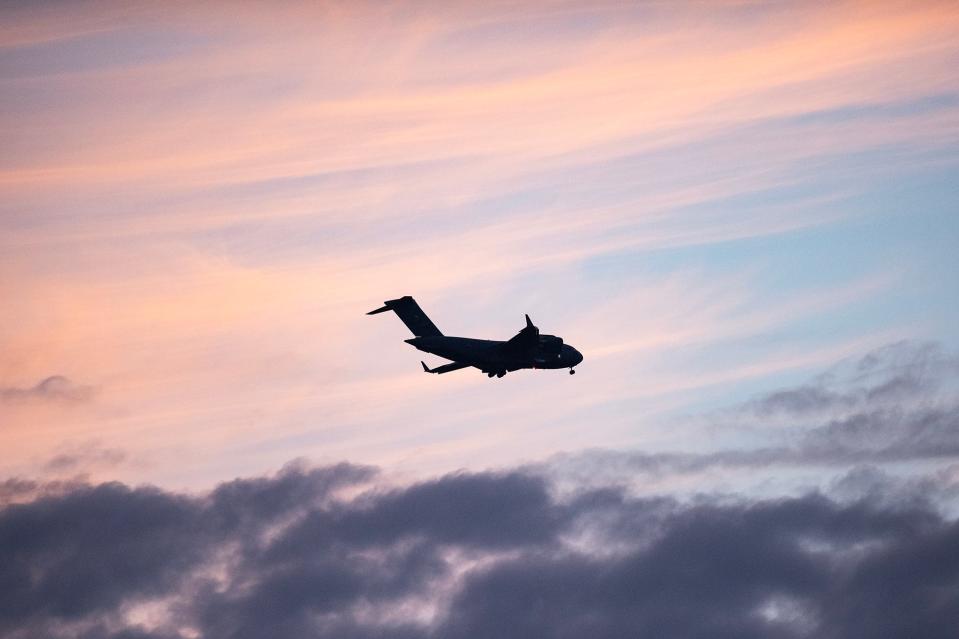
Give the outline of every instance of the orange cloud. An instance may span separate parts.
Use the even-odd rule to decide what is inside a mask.
[[[55,441],[114,441],[160,459],[189,459],[197,479],[210,455],[278,463],[301,447],[347,455],[360,451],[390,459],[456,459],[450,451],[495,449],[510,440],[508,429],[468,433],[437,387],[424,385],[388,327],[368,334],[361,314],[386,295],[426,294],[469,331],[471,317],[460,308],[504,298],[529,272],[569,283],[587,258],[775,235],[826,224],[844,216],[842,190],[804,194],[788,203],[718,215],[701,205],[803,183],[800,168],[833,155],[891,148],[918,152],[946,148],[959,140],[959,108],[922,109],[915,104],[955,90],[959,15],[953,3],[723,4],[546,3],[524,4],[230,3],[230,5],[96,3],[3,12],[0,45],[7,54],[45,53],[1,78],[0,137],[9,151],[0,162],[0,287],[9,306],[0,319],[0,385],[22,389],[57,373],[103,389],[94,401],[78,406],[8,408],[0,444],[14,453],[13,470],[41,464]],[[608,360],[666,351],[680,341],[706,343],[769,329],[787,314],[758,312],[741,284],[751,276],[685,273],[661,286],[637,281],[633,294],[612,293],[569,330],[604,337],[591,345]],[[583,385],[579,406],[641,395],[665,407],[671,393],[778,370],[764,362],[730,371],[692,372],[678,364],[670,376],[644,368],[628,383],[601,376]],[[460,377],[445,381],[491,411],[509,408],[536,429],[561,416],[561,409],[543,410],[552,392],[534,378],[507,392]],[[871,280],[810,296],[810,308],[825,309],[880,287]],[[614,319],[651,306],[660,318],[625,327]],[[839,122],[823,115],[846,109],[868,112]],[[116,45],[124,56],[97,54],[96,43]],[[141,476],[178,475],[158,463]],[[410,423],[384,433],[384,422],[398,417]],[[798,367],[823,360],[812,355],[788,360]],[[489,336],[513,329],[504,317]],[[831,343],[816,353],[836,353],[846,346]],[[529,189],[548,194],[523,204]],[[157,45],[129,44],[130,33]],[[521,449],[534,454],[529,432]]]

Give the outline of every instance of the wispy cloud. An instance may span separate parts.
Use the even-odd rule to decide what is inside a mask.
[[[712,417],[721,421],[727,442],[737,441],[737,432],[751,432],[748,445],[733,446],[716,442],[710,452],[619,450],[596,450],[559,455],[551,462],[561,473],[572,474],[582,480],[593,474],[607,481],[639,476],[663,481],[674,475],[695,475],[725,470],[800,469],[814,467],[848,468],[865,464],[873,466],[906,462],[937,465],[959,461],[959,359],[936,344],[900,342],[879,348],[861,357],[849,358],[804,385],[770,392],[739,407],[718,413]]]
[[[567,413],[642,401],[644,416],[675,408],[676,396],[812,367],[918,326],[888,313],[874,313],[870,328],[815,333],[804,326],[902,293],[909,265],[834,272],[827,281],[806,281],[806,265],[792,288],[771,283],[768,257],[750,254],[756,246],[864,223],[870,190],[890,177],[952,164],[959,123],[955,89],[956,13],[949,3],[792,4],[730,3],[543,3],[525,7],[356,3],[246,3],[232,8],[91,2],[49,9],[22,5],[3,7],[0,136],[7,152],[0,163],[0,286],[10,309],[0,317],[1,378],[33,381],[61,369],[104,390],[67,428],[61,416],[21,403],[1,437],[25,459],[48,459],[55,453],[29,430],[76,442],[129,438],[171,459],[212,450],[275,443],[273,463],[293,452],[280,445],[338,446],[392,459],[498,447],[507,435],[476,420],[498,405],[531,426],[525,437],[532,455],[535,429],[547,424],[579,443]],[[463,377],[442,381],[484,407],[450,440],[437,416],[460,412],[443,391],[404,374],[405,351],[383,325],[359,324],[370,303],[406,293],[415,294],[455,332],[506,338],[523,311],[587,350],[595,374],[558,406],[546,386],[501,387],[495,400]],[[377,422],[393,412],[414,426],[385,434]],[[23,383],[7,389],[11,397],[36,392]],[[317,415],[336,415],[343,424],[320,424]]]
[[[0,387],[0,402],[26,402],[30,401],[63,402],[81,402],[89,400],[93,394],[93,387],[76,384],[66,377],[59,375],[55,375],[45,378],[30,388],[6,387]]]

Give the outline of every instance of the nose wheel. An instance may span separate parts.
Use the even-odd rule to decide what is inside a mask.
[[[572,368],[570,368],[569,373],[570,375],[574,375],[576,371]]]

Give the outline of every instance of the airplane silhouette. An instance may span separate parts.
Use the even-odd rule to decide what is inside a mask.
[[[557,336],[540,334],[539,330],[526,314],[526,326],[514,337],[506,341],[476,339],[443,335],[410,295],[397,299],[384,301],[384,306],[368,313],[372,315],[392,310],[412,332],[415,337],[404,341],[420,350],[448,359],[453,362],[431,369],[422,361],[423,370],[428,373],[441,374],[469,367],[477,368],[491,377],[502,377],[508,372],[524,369],[556,369],[569,368],[569,374],[575,374],[574,367],[584,360],[582,354]]]

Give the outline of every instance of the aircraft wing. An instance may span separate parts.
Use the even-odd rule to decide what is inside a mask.
[[[538,345],[539,341],[539,330],[532,322],[528,314],[525,316],[526,322],[526,326],[516,335],[506,343],[507,349],[515,351],[522,351],[531,349]]]
[[[472,365],[465,363],[455,362],[430,369],[425,363],[421,361],[424,371],[425,372],[430,373],[441,374],[446,373],[464,368],[470,367]]]

